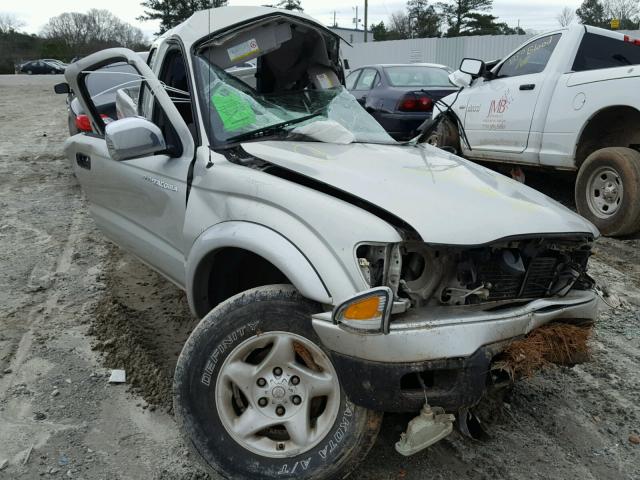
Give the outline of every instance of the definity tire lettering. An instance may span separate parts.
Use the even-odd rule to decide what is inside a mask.
[[[204,370],[201,377],[201,383],[208,387],[210,386],[212,374],[216,366],[221,355],[225,353],[229,347],[233,345],[238,339],[243,337],[248,332],[254,332],[259,322],[252,322],[240,327],[236,330],[225,337],[219,345],[214,349],[206,363]]]

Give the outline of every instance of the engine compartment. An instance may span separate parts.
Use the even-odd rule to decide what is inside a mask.
[[[406,303],[406,307],[420,307],[430,305],[443,305],[462,306],[467,305],[512,303],[531,299],[565,295],[572,289],[591,289],[594,283],[587,273],[587,263],[591,253],[591,240],[583,237],[567,239],[540,237],[501,242],[485,246],[466,248],[454,246],[432,246],[419,242],[407,242],[389,245],[361,244],[356,250],[357,260],[364,278],[371,287],[388,286],[393,290],[395,301]]]

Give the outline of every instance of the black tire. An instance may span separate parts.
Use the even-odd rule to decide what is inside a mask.
[[[640,227],[640,152],[629,148],[619,147],[609,147],[597,151],[591,154],[582,165],[578,173],[575,186],[575,201],[578,212],[596,226],[604,236],[623,236],[636,232]],[[599,189],[595,188],[594,178],[600,171],[611,172],[613,177],[617,176],[617,185],[615,193],[622,192],[615,209],[608,214],[604,209],[613,208],[605,204],[601,209],[596,206],[596,198],[603,194]]]
[[[258,336],[280,331],[298,335],[312,342],[330,357],[328,353],[320,344],[311,324],[310,315],[318,311],[318,305],[303,298],[291,285],[274,285],[252,289],[235,296],[216,307],[200,322],[187,341],[177,363],[174,380],[174,408],[177,421],[189,445],[193,448],[209,469],[225,478],[237,480],[246,479],[333,479],[346,477],[368,453],[375,440],[381,424],[382,414],[351,404],[340,387],[337,415],[327,434],[315,446],[296,456],[275,458],[255,453],[234,440],[224,426],[218,411],[215,394],[216,382],[226,358],[232,356],[237,346]]]
[[[450,151],[458,155],[461,154],[460,142],[460,138],[457,126],[455,124],[450,117],[446,116],[440,120],[434,132],[433,132],[427,137],[426,142],[436,147]]]
[[[27,72],[25,72],[29,75],[32,75],[33,74],[32,70],[27,70]]]

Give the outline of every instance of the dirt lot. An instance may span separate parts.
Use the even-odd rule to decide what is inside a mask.
[[[133,258],[108,244],[94,227],[80,189],[61,150],[66,134],[65,98],[52,94],[52,86],[60,77],[0,76],[0,249],[0,431],[0,478],[169,479],[206,478],[179,438],[170,410],[170,377],[181,345],[194,325],[182,293]],[[599,240],[591,266],[592,275],[610,293],[595,332],[593,362],[572,369],[556,368],[516,385],[507,402],[484,407],[489,438],[480,442],[455,434],[428,450],[406,460],[392,449],[409,416],[387,415],[378,441],[365,464],[351,477],[357,479],[548,479],[640,479],[640,446],[629,440],[640,428],[640,240]],[[569,199],[570,182],[558,183],[553,176],[533,176],[535,186]],[[127,368],[128,385],[113,386],[107,383],[109,367]]]

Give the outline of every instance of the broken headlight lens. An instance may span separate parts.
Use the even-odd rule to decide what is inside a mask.
[[[366,291],[351,298],[336,307],[333,313],[333,323],[342,325],[368,333],[380,333],[388,331],[389,321],[393,304],[393,294],[390,288],[386,287],[377,287]]]

